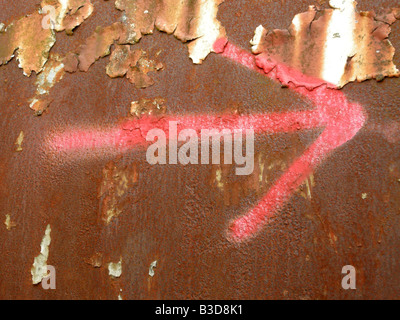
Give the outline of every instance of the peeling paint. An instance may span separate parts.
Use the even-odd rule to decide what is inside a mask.
[[[49,255],[49,248],[51,241],[51,228],[49,224],[46,229],[45,234],[42,240],[40,254],[36,257],[35,257],[33,265],[31,269],[32,279],[33,284],[39,284],[47,275],[47,262]]]
[[[254,37],[251,41],[253,54],[257,54],[257,65],[262,68],[268,73],[275,69],[279,78],[286,86],[289,82],[312,89],[325,83],[334,88],[340,88],[350,82],[359,82],[374,78],[380,82],[385,77],[400,77],[400,72],[393,63],[393,58],[395,51],[388,38],[391,31],[390,25],[395,22],[397,9],[390,10],[390,14],[383,14],[377,15],[373,12],[357,12],[355,0],[331,1],[330,4],[333,9],[319,10],[314,6],[310,6],[307,12],[296,15],[288,30],[275,30],[267,31],[264,27],[260,26],[256,29]],[[307,75],[315,78],[313,82],[308,82],[302,75]],[[297,77],[292,76],[297,72]]]
[[[155,271],[153,270],[157,267],[157,263],[159,262],[155,261],[151,263],[149,270],[149,275],[150,277],[154,277],[155,275]]]
[[[218,6],[224,1],[220,0],[196,0],[192,1],[188,0],[179,1],[173,0],[140,0],[136,1],[126,0],[116,0],[115,4],[116,8],[124,12],[124,16],[123,22],[126,27],[127,31],[123,42],[132,44],[139,41],[143,35],[152,34],[156,28],[169,34],[174,34],[176,38],[184,42],[190,41],[188,45],[190,58],[197,64],[201,63],[211,51],[213,53],[213,45],[217,39],[226,37],[225,30],[217,19]]]
[[[40,116],[52,101],[48,97],[49,91],[57,81],[62,79],[64,72],[88,71],[91,65],[101,58],[110,55],[112,44],[116,46],[107,69],[107,74],[111,77],[126,76],[128,80],[138,88],[145,88],[154,84],[148,73],[162,69],[163,65],[147,58],[145,51],[136,50],[130,53],[127,45],[136,43],[144,35],[153,33],[154,28],[172,34],[181,41],[188,42],[189,55],[195,64],[201,63],[209,53],[214,51],[214,43],[219,39],[223,39],[226,35],[225,30],[217,19],[218,7],[224,0],[197,0],[193,2],[185,0],[178,3],[174,0],[157,1],[153,0],[116,0],[115,8],[123,12],[121,21],[105,27],[98,27],[92,35],[81,45],[77,49],[70,52],[63,58],[59,57],[48,63],[47,75],[41,77],[39,81],[44,81],[43,85],[37,84],[38,95],[29,101],[29,107],[35,111]],[[14,57],[14,52],[18,50],[18,61],[26,76],[30,76],[33,70],[39,75],[49,58],[49,53],[56,40],[56,31],[66,30],[67,34],[72,34],[74,28],[78,26],[92,14],[94,8],[90,0],[43,0],[39,11],[14,22],[6,27],[2,27],[0,34],[0,65],[5,64]],[[44,21],[49,24],[49,28],[43,28]],[[52,76],[58,79],[54,81],[47,79]]]
[[[35,84],[37,87],[37,96],[48,94],[50,89],[59,81],[62,79],[65,73],[64,70],[64,65],[61,61],[61,56],[53,54],[55,55],[50,55],[49,61],[46,64],[43,70],[37,77]]]
[[[362,195],[361,196],[364,201],[368,196],[368,194],[366,193],[362,193]]]
[[[48,59],[50,50],[53,46],[55,44],[56,38],[54,31],[50,29],[42,29],[42,22],[43,16],[36,12],[11,23],[11,24],[6,27],[4,31],[0,33],[0,66],[9,62],[14,56],[15,51],[17,51],[17,59],[19,62],[19,66],[23,71],[24,75],[29,77],[32,72],[40,73]]]
[[[120,278],[122,274],[122,259],[117,263],[109,263],[108,266],[109,275],[114,278]]]
[[[8,213],[6,216],[6,219],[4,223],[6,225],[6,229],[9,230],[10,230],[18,225],[15,224],[17,223],[14,223],[11,219],[11,217]]]
[[[16,147],[16,152],[20,152],[23,151],[22,145],[24,138],[24,133],[25,132],[21,131],[15,143]]]
[[[4,247],[0,272],[3,276],[0,290],[5,299],[63,299],[67,296],[82,299],[231,299],[233,291],[238,299],[300,298],[319,299],[393,297],[398,290],[399,274],[393,271],[393,260],[398,250],[400,163],[398,157],[398,89],[399,79],[386,80],[380,84],[370,81],[361,85],[350,85],[344,91],[328,90],[323,86],[307,92],[307,88],[295,88],[291,82],[286,90],[272,76],[276,69],[265,79],[257,66],[248,71],[241,65],[252,66],[255,56],[250,53],[228,61],[230,44],[223,54],[210,56],[200,68],[191,66],[182,45],[174,46],[173,36],[158,35],[130,48],[150,48],[155,52],[161,48],[168,69],[154,78],[164,80],[152,88],[138,91],[124,79],[112,81],[104,73],[109,58],[102,59],[88,74],[65,75],[62,83],[51,92],[58,106],[41,119],[31,117],[29,110],[21,110],[21,104],[34,96],[37,87],[30,87],[37,77],[25,80],[14,64],[0,69],[3,104],[3,155],[0,161],[0,191],[2,210],[18,223],[18,228],[1,232]],[[143,136],[148,128],[165,128],[164,117],[198,129],[210,124],[256,125],[257,129],[257,156],[253,176],[239,179],[221,165],[219,175],[225,190],[221,192],[216,188],[215,165],[184,168],[151,167],[144,162]],[[220,17],[233,39],[243,46],[258,23],[271,27],[285,24],[293,18],[292,14],[307,8],[307,0],[297,2],[231,1],[220,7]],[[56,261],[62,269],[57,275],[58,290],[47,292],[26,282],[33,258],[39,253],[39,245],[49,218],[54,221],[52,237],[59,243],[52,242],[49,262]],[[133,160],[140,165],[140,188],[135,185],[118,198],[117,187],[104,188],[105,193],[96,199],[98,188],[105,180],[102,171],[109,159],[115,159],[113,175],[129,167]],[[99,1],[94,5],[103,12],[94,16],[71,37],[57,33],[57,53],[82,44],[99,23],[104,24],[115,13],[113,1]],[[246,234],[237,231],[239,242],[258,230],[250,225],[255,221],[265,228],[247,244],[230,244],[225,237],[229,223],[251,211],[252,215],[241,226]],[[341,261],[357,265],[358,291],[344,292],[339,283]],[[100,217],[103,198],[116,194],[115,207],[123,212],[106,226]],[[166,96],[170,108],[159,118],[151,102],[143,103],[142,97]],[[118,262],[120,254],[124,255],[123,277],[115,280],[109,276],[108,262]],[[75,49],[62,60],[65,70],[79,70],[79,55]],[[8,4],[4,14],[18,14],[34,4],[26,2],[20,7],[14,2]],[[360,112],[352,111],[351,101],[362,105],[369,119],[360,131]],[[15,154],[15,140],[22,129],[27,133],[22,154]],[[161,256],[165,260],[155,271],[154,279],[149,276],[149,264]],[[400,38],[393,33],[393,46],[399,48]],[[242,108],[236,117],[229,113],[238,105]],[[120,177],[109,179],[109,185],[119,183]],[[361,5],[368,10],[373,2],[369,0]],[[117,39],[109,49],[112,53],[119,44]],[[104,261],[100,262],[96,252],[102,252]],[[312,189],[312,173],[318,186]],[[126,153],[120,151],[120,145],[128,146]],[[368,193],[368,198],[362,201],[362,193]],[[390,15],[378,19],[392,20]],[[44,68],[52,61],[50,56]],[[323,279],[314,276],[322,273]]]
[[[67,30],[68,33],[72,33],[72,30],[90,16],[93,10],[92,4],[86,0],[69,0],[71,1],[62,0],[58,1],[54,0],[44,0],[41,5],[41,9],[47,6],[54,6],[57,13],[55,20],[55,30],[52,28],[43,28],[43,22],[47,16],[40,10],[13,22],[6,27],[3,24],[0,34],[0,66],[7,63],[14,57],[14,54],[17,50],[17,59],[19,62],[19,66],[23,71],[24,75],[29,77],[32,72],[40,73],[43,69],[49,57],[50,50],[54,45],[56,41],[56,36],[55,31]]]
[[[46,22],[50,24],[52,22],[55,25],[51,26],[57,31],[63,31],[65,30],[67,34],[71,35],[73,33],[73,29],[82,24],[82,22],[88,18],[93,12],[94,8],[90,0],[43,0],[41,4],[42,10],[49,6],[54,7],[55,12],[55,17],[49,17],[49,20],[53,18],[53,21],[48,21]]]
[[[35,82],[36,88],[36,93],[35,97],[30,100],[30,108],[35,111],[36,115],[40,115],[46,110],[49,105],[51,101],[49,97],[49,93],[51,88],[53,88],[55,84],[62,80],[62,79],[65,74],[65,67],[60,56],[55,54],[51,54],[48,61],[45,66],[43,70],[37,77]]]

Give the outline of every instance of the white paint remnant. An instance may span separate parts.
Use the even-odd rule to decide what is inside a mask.
[[[356,45],[354,41],[354,37],[356,12],[356,4],[354,0],[330,0],[330,6],[336,9],[332,11],[331,19],[328,26],[325,46],[323,70],[322,71],[322,78],[330,83],[337,85],[340,85],[342,77],[344,73],[348,58],[354,56],[357,51]]]
[[[217,19],[218,7],[221,1],[215,0],[204,0],[201,5],[200,10],[199,18],[197,24],[197,34],[200,36],[188,45],[189,49],[189,53],[190,57],[195,64],[201,64],[208,54],[213,51],[213,46],[216,41],[217,40],[225,35],[225,30]]]
[[[151,263],[149,270],[149,276],[154,277],[155,273],[154,269],[157,267],[157,261],[155,261]]]
[[[57,29],[60,28],[68,12],[69,8],[69,0],[58,0],[58,1],[61,5],[60,9],[59,14],[56,19],[57,25]]]
[[[32,267],[31,270],[32,277],[32,281],[34,285],[39,284],[47,275],[47,262],[49,254],[49,246],[51,242],[51,236],[50,238],[51,231],[51,227],[49,224],[46,229],[45,234],[42,240],[41,245],[41,249],[40,254],[36,257],[34,258],[34,262]]]
[[[39,100],[35,98],[34,97],[31,101],[30,105],[29,106],[32,110],[34,106],[34,105],[39,102]]]
[[[108,265],[109,275],[112,277],[117,278],[121,277],[122,273],[122,259],[117,263],[109,263]]]
[[[16,224],[15,223],[11,221],[11,218],[9,214],[7,214],[6,217],[6,219],[4,223],[6,226],[7,230],[11,230],[14,227],[16,227]]]
[[[362,197],[361,195],[362,199],[366,199],[368,195],[367,193],[362,193]]]
[[[37,77],[35,84],[37,87],[37,95],[44,95],[48,94],[50,89],[59,81],[63,78],[64,74],[65,74],[64,65],[60,60],[61,58],[57,56],[53,55],[50,60],[45,66],[43,70]]]
[[[258,54],[262,52],[263,51],[258,50],[259,45],[261,42],[263,37],[266,33],[266,32],[265,28],[261,25],[260,25],[256,28],[254,36],[250,42],[250,43],[252,46],[253,53]]]

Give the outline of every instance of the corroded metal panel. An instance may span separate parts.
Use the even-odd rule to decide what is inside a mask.
[[[399,238],[400,218],[400,97],[399,92],[400,4],[395,0],[336,1],[234,0],[174,1],[132,0],[98,1],[82,0],[0,1],[0,214],[0,299],[397,299],[400,293]],[[220,130],[249,129],[254,131],[254,166],[250,174],[238,175],[236,163],[173,164],[171,151],[166,164],[148,162],[149,136],[154,128],[169,134],[189,129],[196,133],[209,128]],[[357,288],[346,290],[343,286],[343,266],[354,266]],[[55,274],[56,289],[43,287],[47,271]],[[220,159],[224,159],[226,149],[220,149]]]

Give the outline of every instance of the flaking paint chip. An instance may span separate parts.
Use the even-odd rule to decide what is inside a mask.
[[[163,64],[159,62],[149,59],[146,52],[142,50],[135,50],[131,51],[129,45],[117,45],[110,57],[110,62],[106,68],[106,72],[111,78],[122,77],[126,76],[127,79],[138,88],[145,88],[154,84],[154,82],[147,73],[154,72],[163,69]]]
[[[155,273],[154,269],[157,267],[157,263],[159,262],[155,261],[151,263],[149,270],[149,275],[150,277],[154,277]]]
[[[51,241],[51,228],[49,224],[45,230],[45,234],[42,240],[40,254],[36,257],[34,258],[34,262],[32,267],[31,269],[32,279],[32,283],[35,285],[40,283],[47,275],[48,274],[47,269],[47,262],[49,255],[49,248]]]
[[[19,152],[23,151],[22,145],[24,138],[24,133],[25,132],[21,131],[17,139],[15,144],[16,146],[16,152]]]
[[[6,219],[4,223],[6,225],[6,229],[9,230],[10,230],[15,227],[16,227],[16,223],[14,223],[11,219],[11,217],[8,213],[6,216]]]
[[[399,77],[400,73],[393,62],[395,50],[388,38],[391,31],[390,25],[398,19],[398,9],[388,9],[377,15],[374,11],[362,12],[357,11],[355,0],[330,0],[331,9],[319,10],[314,6],[310,6],[308,11],[295,16],[290,27],[286,30],[267,30],[261,26],[256,29],[254,37],[251,41],[253,53],[257,55],[256,59],[257,65],[267,73],[276,72],[278,79],[285,85],[292,83],[298,86],[304,86],[311,90],[326,83],[331,88],[341,88],[348,83],[356,81],[360,82],[370,79],[381,81],[386,77]],[[306,79],[303,75],[312,77],[316,80]]]
[[[223,0],[185,0],[179,1],[139,0],[135,1],[129,0],[117,0],[115,3],[116,8],[124,12],[124,17],[123,22],[126,29],[126,33],[120,41],[126,44],[132,44],[139,41],[143,35],[149,34],[153,34],[155,28],[173,35],[183,42],[188,42],[189,56],[195,64],[202,63],[209,53],[214,51],[213,46],[218,39],[226,37],[226,31],[217,18],[218,9]]]
[[[114,278],[118,278],[121,277],[122,273],[122,259],[117,263],[109,263],[108,265],[109,275]]]

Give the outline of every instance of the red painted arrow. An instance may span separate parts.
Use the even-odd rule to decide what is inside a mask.
[[[263,74],[276,81],[283,81],[288,84],[289,89],[301,94],[316,105],[315,110],[293,112],[246,115],[223,115],[169,116],[157,117],[149,116],[136,120],[130,120],[118,127],[105,130],[73,130],[52,136],[48,143],[53,150],[62,151],[73,151],[91,148],[104,148],[108,147],[126,150],[136,146],[144,146],[148,144],[146,137],[149,130],[157,128],[163,130],[168,137],[169,121],[178,121],[178,131],[185,129],[193,129],[199,132],[203,129],[253,129],[256,134],[286,132],[292,132],[316,128],[326,128],[323,132],[311,146],[298,158],[292,163],[288,169],[273,185],[264,197],[250,211],[231,222],[228,232],[229,239],[240,242],[254,236],[284,204],[317,166],[334,150],[353,138],[363,126],[366,120],[362,106],[349,102],[344,94],[340,90],[329,89],[327,85],[321,85],[312,90],[307,89],[322,81],[312,78],[288,67],[274,63],[277,67],[271,68],[271,62],[235,46],[224,39],[220,39],[214,46],[215,52],[250,69]],[[295,83],[303,83],[304,87],[294,85],[291,79],[296,79]]]

